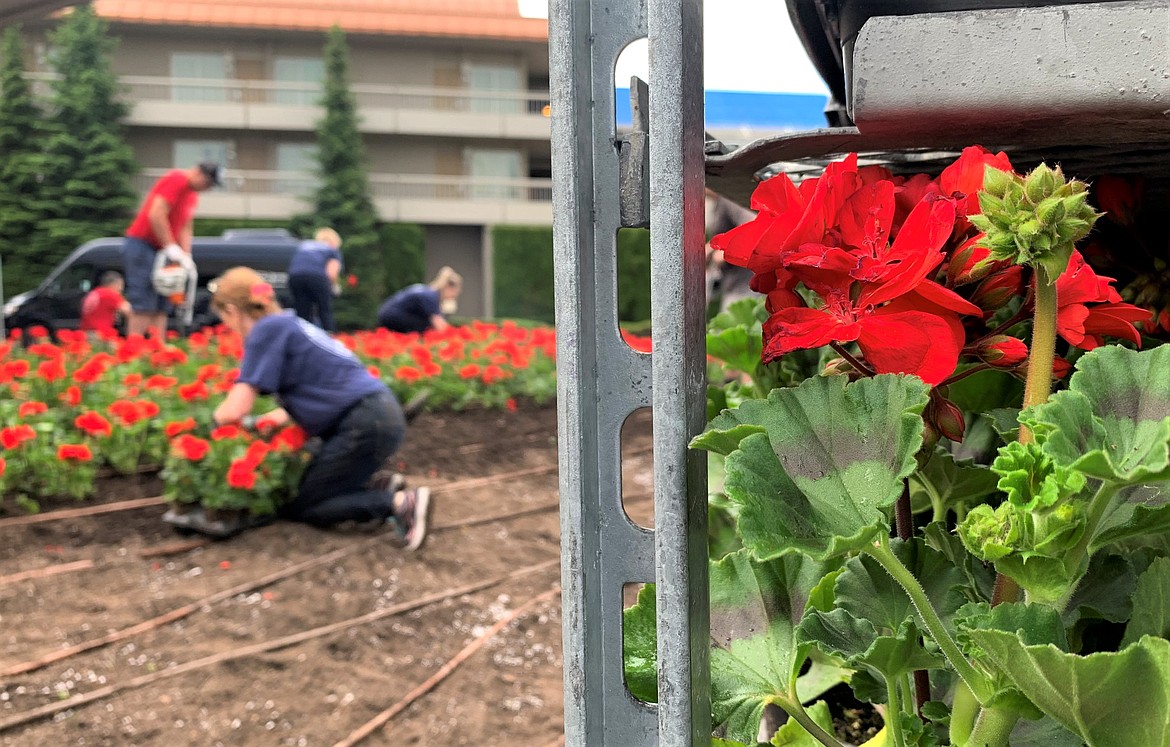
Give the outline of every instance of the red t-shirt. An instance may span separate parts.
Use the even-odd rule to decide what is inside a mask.
[[[198,199],[198,192],[192,189],[185,171],[177,169],[168,172],[155,183],[146,197],[136,217],[126,231],[127,236],[143,240],[160,249],[163,244],[161,239],[155,235],[149,219],[149,210],[156,196],[161,197],[170,205],[168,220],[172,233],[177,239],[181,231],[192,218]]]
[[[124,301],[121,294],[109,287],[98,287],[88,293],[84,298],[81,311],[80,330],[87,330],[109,331],[114,329],[114,323],[115,315]]]

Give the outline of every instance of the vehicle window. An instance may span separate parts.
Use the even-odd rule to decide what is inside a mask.
[[[50,290],[56,293],[79,292],[87,292],[93,287],[96,268],[89,264],[76,264],[68,267],[61,272],[51,284]]]

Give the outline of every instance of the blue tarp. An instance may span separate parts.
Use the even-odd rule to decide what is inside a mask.
[[[709,90],[705,92],[705,117],[707,130],[744,127],[766,130],[802,130],[827,126],[823,112],[827,100],[827,96],[814,94],[766,93]],[[619,88],[616,92],[616,119],[618,127],[629,126],[631,121],[628,89]]]

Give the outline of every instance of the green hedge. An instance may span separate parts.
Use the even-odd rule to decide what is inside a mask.
[[[497,317],[522,318],[554,323],[554,276],[552,258],[552,229],[547,227],[496,226],[492,229],[495,313]],[[620,321],[639,321],[650,317],[649,279],[649,231],[642,229],[622,229],[618,236],[618,309]]]

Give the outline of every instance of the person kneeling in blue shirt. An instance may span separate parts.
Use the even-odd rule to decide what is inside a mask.
[[[405,419],[399,402],[384,384],[372,376],[350,350],[312,324],[280,308],[271,286],[250,268],[236,266],[215,281],[211,305],[226,326],[244,337],[244,352],[237,381],[212,415],[215,426],[240,422],[249,415],[258,394],[274,394],[280,407],[260,417],[277,427],[293,421],[309,434],[322,438],[322,446],[305,470],[296,496],[278,510],[281,518],[324,527],[347,521],[393,520],[409,550],[417,549],[424,541],[430,504],[428,488],[393,491],[395,474],[378,469],[397,449],[405,434]]]
[[[413,284],[399,291],[384,301],[378,310],[378,322],[380,326],[399,333],[422,333],[432,329],[441,331],[449,326],[444,315],[454,312],[462,286],[462,277],[450,267],[443,266],[430,284]]]

